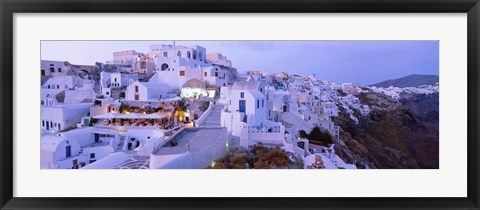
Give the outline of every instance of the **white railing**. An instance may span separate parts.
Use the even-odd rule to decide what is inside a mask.
[[[281,126],[248,126],[248,132],[251,133],[280,133],[281,131]]]

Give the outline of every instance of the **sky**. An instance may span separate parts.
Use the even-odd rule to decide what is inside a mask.
[[[293,74],[314,75],[320,79],[339,83],[348,82],[365,85],[377,83],[385,80],[398,78],[412,74],[418,74],[439,75],[439,41],[434,41],[176,41],[176,45],[199,45],[205,47],[208,53],[218,52],[226,56],[240,72],[249,71],[259,71],[271,73],[283,71]],[[141,52],[147,52],[150,44],[173,44],[173,41],[41,41],[41,60],[50,60],[68,61],[73,64],[82,64],[91,65],[97,62],[105,62],[113,59],[113,51],[134,50]]]

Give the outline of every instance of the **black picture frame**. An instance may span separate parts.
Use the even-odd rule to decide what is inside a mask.
[[[1,14],[1,50],[2,54],[0,58],[1,70],[1,123],[0,153],[1,157],[0,172],[0,206],[4,209],[67,209],[71,208],[82,209],[375,209],[479,209],[479,135],[479,72],[479,32],[480,6],[478,0],[337,0],[263,0],[249,1],[231,0],[227,1],[217,0],[97,0],[82,1],[78,0],[0,0]],[[468,13],[468,39],[468,169],[468,196],[464,198],[328,198],[37,198],[13,197],[13,121],[13,111],[15,107],[13,99],[13,15],[16,13],[158,13],[201,13],[205,12],[220,13],[325,13]]]

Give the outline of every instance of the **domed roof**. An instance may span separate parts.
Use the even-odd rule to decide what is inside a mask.
[[[191,79],[186,82],[183,86],[185,88],[198,88],[205,89],[205,84],[199,80],[194,78],[195,79]]]

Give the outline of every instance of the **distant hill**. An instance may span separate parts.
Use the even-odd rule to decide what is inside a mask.
[[[369,86],[384,87],[388,87],[393,86],[402,88],[405,87],[417,87],[423,85],[434,85],[434,84],[439,82],[439,76],[435,75],[424,75],[415,74],[407,76],[401,78],[388,80],[375,84]]]

